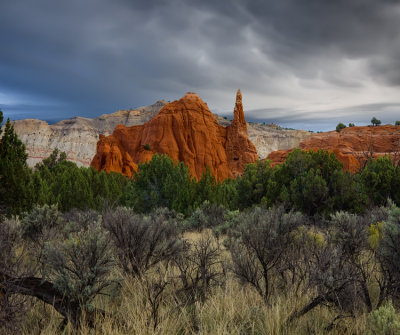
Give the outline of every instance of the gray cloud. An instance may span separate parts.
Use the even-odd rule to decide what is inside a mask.
[[[375,104],[376,113],[392,122],[396,116],[392,110],[400,100],[400,6],[398,1],[354,0],[329,1],[325,0],[248,0],[214,1],[175,0],[167,1],[89,0],[83,1],[22,0],[0,2],[0,42],[3,47],[0,53],[0,105],[5,113],[17,118],[22,115],[56,119],[75,115],[92,116],[151,103],[161,98],[172,100],[180,97],[187,91],[197,91],[215,112],[232,109],[236,88],[242,89],[249,118],[307,126],[311,122],[332,126],[337,118],[345,117],[352,121],[363,113],[370,113],[367,107]],[[326,115],[339,114],[329,121]],[[362,111],[352,108],[361,105]]]
[[[319,131],[325,131],[332,130],[334,125],[340,122],[347,123],[354,123],[357,125],[366,125],[371,124],[371,119],[374,116],[381,120],[383,124],[393,123],[393,120],[400,120],[400,103],[378,103],[376,104],[371,104],[351,106],[345,108],[311,112],[303,110],[291,110],[275,108],[252,110],[247,111],[247,121],[252,122],[261,122],[278,124],[284,127],[296,127],[300,128],[304,127],[308,130]]]

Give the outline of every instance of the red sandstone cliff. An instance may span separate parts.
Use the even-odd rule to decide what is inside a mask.
[[[308,137],[299,144],[299,148],[305,150],[316,150],[321,149],[328,150],[335,153],[336,157],[343,163],[345,169],[351,172],[357,172],[369,157],[376,158],[380,156],[391,154],[391,155],[400,154],[400,127],[391,125],[377,126],[350,127],[343,129],[339,132],[334,131],[315,134]],[[286,159],[287,155],[291,150],[281,150],[272,152],[268,155],[267,159],[271,160],[273,165],[280,164]]]
[[[222,180],[235,176],[242,173],[246,164],[254,162],[258,158],[256,149],[247,136],[247,129],[244,117],[240,91],[238,91],[234,113],[234,119],[230,125],[226,127],[219,125],[215,117],[210,111],[207,104],[203,102],[196,93],[188,93],[182,98],[163,107],[157,115],[143,125],[130,127],[118,125],[110,136],[101,136],[97,144],[97,151],[90,165],[99,170],[120,172],[128,176],[132,176],[139,163],[150,160],[155,153],[166,154],[176,162],[181,161],[188,165],[191,175],[199,179],[208,166],[211,172],[217,179]]]

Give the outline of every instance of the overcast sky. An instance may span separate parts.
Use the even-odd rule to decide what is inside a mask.
[[[105,0],[0,0],[0,107],[10,119],[35,118],[53,121],[78,115],[92,117],[105,113],[151,104],[160,99],[175,101],[189,91],[197,92],[214,112],[229,116],[232,112],[237,88],[242,90],[246,119],[259,120],[296,128],[319,130],[333,129],[339,121],[366,125],[374,115],[387,124],[400,119],[400,0],[171,0],[167,1]]]

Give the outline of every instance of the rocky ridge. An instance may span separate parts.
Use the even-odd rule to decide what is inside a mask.
[[[386,155],[390,155],[399,159],[400,153],[400,127],[391,125],[375,126],[371,126],[349,127],[341,130],[339,133],[335,131],[326,132],[314,134],[301,141],[297,148],[304,150],[316,150],[321,149],[328,150],[334,153],[338,159],[342,162],[345,169],[353,173],[359,171],[369,157],[374,158]],[[276,165],[284,162],[287,156],[293,149],[288,150],[280,150],[270,153],[267,158],[272,161],[272,165]]]
[[[95,169],[100,170],[120,172],[128,176],[132,176],[139,163],[147,161],[156,153],[166,154],[176,162],[180,161],[185,163],[188,167],[191,175],[199,179],[208,166],[213,175],[219,180],[235,177],[243,172],[245,165],[256,161],[258,157],[256,149],[247,136],[247,127],[243,111],[240,89],[237,94],[234,112],[234,118],[231,124],[226,127],[219,125],[216,119],[209,109],[206,103],[196,94],[192,92],[187,93],[184,97],[163,107],[157,115],[143,125],[128,127],[119,124],[110,136],[101,135],[97,147],[97,152],[91,164]]]

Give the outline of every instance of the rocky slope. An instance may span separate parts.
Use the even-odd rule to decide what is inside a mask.
[[[139,107],[137,110],[121,110],[111,114],[105,114],[93,119],[80,117],[76,117],[50,125],[45,121],[34,119],[29,119],[14,121],[13,123],[16,132],[25,145],[28,153],[28,165],[32,166],[49,156],[56,147],[67,154],[67,159],[76,163],[80,166],[89,166],[96,152],[96,145],[100,134],[108,135],[112,133],[117,124],[122,124],[128,126],[142,124],[150,119],[159,112],[160,109],[168,103],[161,100],[150,106]]]
[[[163,107],[158,114],[142,126],[127,127],[119,124],[110,136],[101,135],[97,147],[97,152],[91,164],[95,168],[100,170],[121,172],[126,175],[132,176],[139,163],[150,160],[155,153],[166,154],[176,162],[181,161],[187,165],[192,176],[199,179],[208,166],[211,172],[217,179],[222,180],[236,176],[243,172],[245,165],[255,161],[258,157],[256,149],[247,136],[247,128],[243,111],[241,94],[238,90],[234,112],[234,118],[231,124],[226,127],[219,125],[216,119],[207,106],[196,93],[189,92],[182,98]]]
[[[390,155],[398,157],[400,154],[400,126],[387,125],[375,127],[371,126],[355,127],[351,127],[343,129],[339,133],[335,131],[313,134],[302,141],[298,146],[302,150],[313,150],[322,149],[334,152],[337,158],[342,161],[345,169],[352,172],[357,172],[369,157],[374,158],[385,155]],[[271,160],[274,165],[282,163],[286,158],[288,153],[293,150],[279,150],[269,154],[267,158]]]

